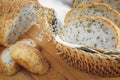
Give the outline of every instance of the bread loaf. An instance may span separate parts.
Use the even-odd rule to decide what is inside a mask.
[[[114,23],[107,19],[100,17],[86,17],[82,16],[80,17],[75,17],[68,21],[69,22],[65,24],[62,30],[63,32],[62,36],[61,37],[64,41],[76,44],[78,44],[85,47],[90,47],[97,50],[105,51],[118,50],[120,47],[120,30]]]
[[[120,12],[120,0],[74,0],[73,5],[74,8],[80,6],[87,5],[85,4],[98,3],[104,3],[108,5],[119,12]]]
[[[45,8],[41,8],[41,9],[37,11],[37,14],[39,18],[37,22],[37,24],[39,24],[43,23],[44,25],[44,29],[50,30],[51,32],[52,34],[53,32],[53,35],[57,34],[57,30],[58,32],[57,27],[57,20],[56,15],[54,9],[43,7]]]
[[[8,46],[14,43],[20,36],[21,35],[25,33],[34,23],[35,25],[36,19],[36,15],[34,14],[38,9],[40,6],[37,0],[12,0],[12,1],[6,0],[2,0],[2,4],[1,2],[0,5],[2,5],[2,12],[1,10],[2,15],[0,17],[0,43],[5,46]],[[7,2],[9,1],[9,3]],[[8,7],[8,11],[7,9]]]
[[[29,39],[25,39],[20,41],[19,41],[15,44],[5,49],[0,55],[0,64],[1,68],[0,66],[0,72],[1,72],[6,75],[14,75],[18,70],[19,72],[20,67],[10,56],[11,51],[17,46],[21,44],[26,44],[33,47],[37,47],[37,45],[33,40]]]
[[[13,12],[20,13],[21,9],[27,5],[35,4],[35,7],[39,7],[40,5],[40,3],[36,0],[11,0],[13,1],[9,0],[1,0],[0,3],[0,16],[4,15],[5,14],[9,14],[7,13]]]
[[[13,60],[15,61],[20,65],[25,68],[29,71],[33,73],[40,74],[40,75],[46,73],[48,71],[49,67],[49,65],[46,60],[43,56],[41,52],[35,48],[25,44],[21,44],[16,47],[15,48],[11,53],[10,55]]]
[[[65,18],[65,22],[70,19],[77,16],[91,16],[96,17],[97,16],[106,18],[112,21],[120,28],[120,16],[119,12],[118,12],[115,10],[111,8],[105,4],[99,3],[94,3],[89,5],[83,6],[81,6],[77,8],[74,8],[68,12]]]

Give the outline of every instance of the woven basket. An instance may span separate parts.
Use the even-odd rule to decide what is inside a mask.
[[[97,54],[83,51],[83,50],[78,49],[65,46],[59,43],[54,40],[53,41],[53,42],[55,45],[58,51],[58,55],[66,62],[72,67],[74,67],[74,68],[79,70],[82,71],[95,75],[102,76],[115,76],[113,77],[117,76],[120,76],[120,55],[109,55],[102,53],[104,54]]]

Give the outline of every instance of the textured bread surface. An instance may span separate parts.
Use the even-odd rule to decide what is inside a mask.
[[[13,75],[20,70],[20,66],[10,57],[11,51],[14,50],[15,47],[21,44],[26,44],[30,46],[38,48],[37,44],[36,43],[36,42],[31,39],[24,39],[22,40],[21,40],[15,43],[14,45],[10,46],[3,51],[0,56],[0,67],[1,65],[0,72],[3,73],[5,75]]]
[[[78,17],[75,17],[70,20],[65,24],[64,25],[63,29],[62,30],[63,33],[61,37],[64,41],[69,42],[74,44],[78,44],[83,46],[86,47],[90,47],[95,48],[99,50],[100,50],[100,49],[104,51],[119,50],[120,46],[119,47],[120,42],[119,44],[120,38],[120,30],[114,23],[107,19],[100,17],[91,17],[82,16]]]
[[[37,24],[39,24],[43,23],[44,25],[44,29],[46,30],[50,30],[48,31],[54,35],[57,34],[57,30],[58,32],[57,27],[57,20],[56,15],[54,9],[50,8],[43,7],[45,8],[40,8],[42,9],[38,10],[37,14],[39,18],[37,22]]]
[[[95,3],[91,4],[83,6],[79,6],[78,8],[74,8],[67,13],[65,18],[65,22],[68,22],[66,21],[74,17],[79,16],[86,16],[97,17],[97,16],[106,18],[112,21],[119,27],[120,27],[120,16],[119,12],[118,12],[115,10],[111,8],[107,5],[102,3]]]
[[[8,46],[14,43],[15,43],[16,40],[29,29],[30,29],[33,24],[35,24],[37,18],[35,14],[34,14],[41,6],[38,2],[37,0],[11,0],[13,1],[6,0],[2,0],[0,4],[3,7],[0,7],[2,11],[1,10],[2,15],[0,17],[0,43],[5,46]]]
[[[108,5],[112,8],[118,11],[119,13],[120,11],[120,0],[88,0],[90,1],[86,0],[75,0],[73,3],[73,7],[83,6],[84,5],[94,3],[104,3]]]
[[[43,56],[41,52],[37,49],[28,45],[22,44],[18,46],[11,52],[11,54],[10,55],[13,60],[14,60],[20,65],[25,68],[29,71],[33,73],[40,74],[40,75],[46,73],[49,69],[49,63],[48,65],[47,61]]]
[[[0,16],[1,16],[5,14],[7,14],[11,12],[19,13],[21,9],[27,5],[33,4],[37,5],[35,6],[37,7],[41,6],[39,2],[36,0],[1,0],[0,3],[0,13],[1,11]]]

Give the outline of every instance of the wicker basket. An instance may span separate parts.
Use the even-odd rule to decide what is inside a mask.
[[[82,71],[95,75],[104,76],[120,76],[120,55],[115,55],[99,54],[95,54],[88,52],[86,52],[82,50],[78,49],[65,46],[59,43],[54,40],[53,41],[53,42],[55,45],[58,51],[58,55],[66,62],[71,66],[74,67],[74,68],[79,70]]]

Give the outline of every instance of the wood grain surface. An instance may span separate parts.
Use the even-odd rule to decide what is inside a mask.
[[[47,71],[47,73],[43,75],[39,75],[33,74],[29,72],[24,69],[23,69],[13,76],[7,76],[0,74],[0,80],[120,80],[120,77],[105,77],[95,76],[88,74],[87,73],[76,70],[73,68],[72,68],[67,64],[56,54],[57,52],[56,48],[49,42],[48,41],[44,35],[44,37],[42,41],[40,41],[37,39],[41,30],[37,27],[32,27],[26,34],[21,37],[22,38],[29,38],[33,39],[38,43],[39,47],[39,49],[48,60],[49,60],[50,64],[50,69],[48,73]],[[5,48],[2,46],[0,46],[0,51],[1,51]]]

